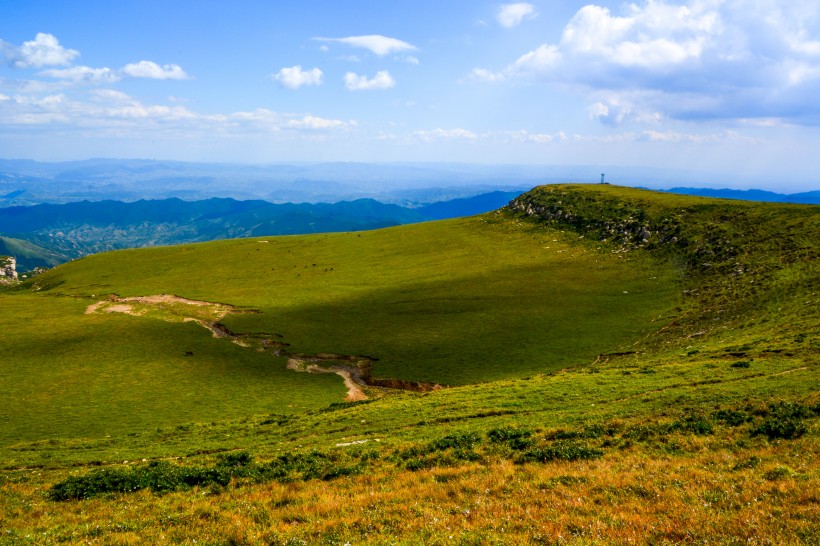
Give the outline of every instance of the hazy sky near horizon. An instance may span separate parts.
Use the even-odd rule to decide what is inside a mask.
[[[345,0],[259,1],[57,1],[2,2],[0,9],[0,157],[58,160],[110,157],[239,162],[319,161],[434,161],[485,163],[642,165],[788,177],[816,190],[820,162],[820,3],[816,0],[639,0],[633,2],[536,0],[521,3],[478,0],[349,1]]]

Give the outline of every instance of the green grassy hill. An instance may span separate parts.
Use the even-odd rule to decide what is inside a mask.
[[[0,236],[0,255],[10,255],[16,257],[19,271],[28,271],[40,267],[48,268],[53,267],[68,260],[67,256],[46,248],[37,245],[28,241]]]
[[[815,207],[713,200],[604,186],[544,186],[526,194],[495,214],[367,232],[240,240],[99,254],[57,268],[0,295],[3,472],[0,488],[0,526],[10,544],[37,535],[44,542],[99,540],[114,544],[146,542],[264,544],[425,543],[434,544],[676,542],[810,543],[819,539],[818,395],[820,215]],[[291,360],[371,368],[371,383],[408,387],[450,386],[425,393],[365,386],[366,402],[344,402],[345,388],[337,375],[296,373],[285,368]],[[128,303],[123,297],[167,294],[233,306],[235,311],[217,319],[244,347],[184,319],[206,317],[209,308],[178,304]],[[132,314],[84,312],[98,300],[106,306],[131,305]],[[99,496],[97,500],[54,502],[57,496]]]

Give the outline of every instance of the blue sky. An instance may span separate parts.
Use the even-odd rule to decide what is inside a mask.
[[[4,0],[0,20],[0,157],[46,160],[121,157],[257,163],[297,161],[421,161],[486,163],[639,165],[778,177],[791,189],[815,186],[820,170],[820,3],[815,0],[685,0],[493,2],[480,0],[334,1],[78,1]]]

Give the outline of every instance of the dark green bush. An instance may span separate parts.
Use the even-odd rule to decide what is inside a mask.
[[[73,476],[53,486],[48,495],[53,500],[89,499],[98,496],[111,493],[126,493],[146,489],[159,493],[191,488],[195,486],[217,485],[224,486],[230,482],[231,474],[223,469],[195,467],[182,467],[162,461],[150,463],[148,466],[122,469],[117,468],[96,470],[83,476]]]
[[[244,452],[239,452],[231,453],[218,457],[217,467],[246,467],[251,465],[253,461],[253,457],[249,453],[242,451]]]
[[[454,434],[446,436],[429,444],[429,450],[441,451],[452,448],[472,449],[476,444],[480,443],[481,439],[478,435],[470,433],[464,433],[460,434]]]
[[[752,420],[751,416],[742,411],[728,409],[726,410],[720,410],[712,413],[711,417],[717,421],[729,426],[736,427]]]
[[[707,435],[712,433],[713,429],[713,425],[705,416],[691,414],[683,417],[683,419],[676,421],[670,425],[669,430],[674,431],[691,432],[697,435]]]
[[[781,401],[780,403],[770,405],[765,419],[757,426],[750,431],[753,436],[760,435],[766,435],[770,440],[777,439],[795,439],[801,437],[807,430],[807,426],[802,420],[811,416],[813,412],[808,407],[798,403],[789,403]]]
[[[519,429],[508,427],[498,428],[490,430],[487,434],[490,441],[494,443],[504,443],[514,439],[528,438],[532,435],[531,431],[523,429]]]
[[[491,442],[497,444],[506,444],[510,449],[517,450],[524,450],[534,446],[534,441],[530,439],[532,432],[528,430],[511,428],[499,428],[490,430],[487,435]]]
[[[328,480],[361,473],[366,463],[346,464],[339,455],[313,451],[306,453],[283,454],[268,463],[255,464],[251,455],[245,452],[230,453],[220,457],[214,467],[178,466],[165,461],[156,461],[142,467],[99,469],[82,476],[73,476],[54,485],[47,495],[53,500],[87,499],[110,493],[126,493],[146,489],[159,493],[188,489],[193,487],[226,486],[235,478],[260,483],[274,480],[284,482],[315,479]]]

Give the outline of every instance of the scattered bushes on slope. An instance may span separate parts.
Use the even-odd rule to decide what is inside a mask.
[[[764,435],[771,440],[799,438],[808,432],[807,420],[820,417],[820,404],[812,405],[781,401],[764,408],[722,408],[709,414],[685,413],[675,420],[664,422],[648,422],[625,426],[621,424],[593,424],[570,430],[560,429],[546,432],[538,439],[531,430],[511,427],[494,428],[481,435],[474,432],[453,433],[427,443],[396,450],[384,460],[402,469],[413,471],[485,461],[485,457],[501,457],[519,464],[598,459],[605,454],[604,448],[630,447],[636,441],[651,449],[670,443],[669,435],[713,435],[717,425],[737,428],[748,424],[748,433],[754,436]],[[374,449],[324,452],[315,450],[307,452],[287,453],[258,464],[248,452],[233,452],[220,456],[212,467],[185,466],[159,461],[136,467],[98,469],[81,476],[72,476],[54,485],[48,493],[49,498],[56,501],[91,498],[112,493],[127,493],[145,489],[160,493],[200,487],[221,488],[233,483],[291,482],[313,480],[329,480],[363,473],[382,460]]]

